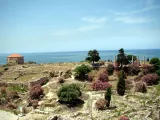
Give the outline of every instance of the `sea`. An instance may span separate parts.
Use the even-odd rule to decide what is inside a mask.
[[[74,51],[72,52],[54,52],[36,53],[18,53],[25,57],[24,58],[25,62],[32,61],[36,62],[37,64],[44,63],[50,63],[67,62],[77,62],[84,61],[87,56],[88,51]],[[141,59],[142,61],[145,55],[146,60],[148,58],[150,59],[154,57],[156,57],[160,58],[160,49],[144,49],[142,50],[125,50],[126,55],[127,54],[130,54],[138,56],[139,56],[140,61]],[[111,60],[113,61],[115,56],[118,54],[118,50],[103,50],[98,52],[101,58],[101,60]],[[1,53],[0,56],[0,65],[2,65],[6,64],[6,57],[10,55],[11,54],[5,54]]]

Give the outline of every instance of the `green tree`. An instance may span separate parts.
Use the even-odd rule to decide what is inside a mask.
[[[62,103],[69,104],[75,104],[77,100],[78,100],[82,93],[81,94],[80,87],[76,84],[68,84],[70,85],[65,85],[60,88],[57,93],[58,99],[59,97],[59,101]]]
[[[129,55],[127,55],[128,62],[131,63],[132,61],[132,56],[133,56],[133,61],[136,61],[137,57],[133,55]]]
[[[124,72],[125,71],[121,70],[120,73],[118,80],[117,87],[117,93],[122,96],[124,95],[125,91],[125,85]]]
[[[117,62],[120,66],[121,70],[123,67],[123,65],[127,65],[129,62],[125,53],[124,54],[124,49],[122,47],[119,51],[119,54],[117,56]]]
[[[150,64],[154,65],[154,66],[156,69],[157,71],[160,67],[160,62],[159,58],[153,58],[150,60]]]
[[[91,68],[87,65],[82,64],[81,66],[76,67],[74,71],[76,73],[74,75],[76,79],[83,80],[85,79],[86,74],[88,74],[91,70]]]
[[[109,87],[106,89],[105,98],[107,102],[106,106],[109,107],[110,106],[111,96],[111,87]]]
[[[96,62],[100,60],[99,52],[95,49],[94,50],[90,50],[88,53],[88,58],[87,56],[86,61],[94,62],[93,63],[93,65],[95,61]]]

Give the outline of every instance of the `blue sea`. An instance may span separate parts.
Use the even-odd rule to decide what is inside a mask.
[[[33,61],[39,64],[40,63],[47,63],[64,62],[77,62],[84,61],[87,56],[88,51],[80,51],[76,52],[54,52],[38,53],[19,53],[24,56],[24,58],[25,62],[29,61]],[[156,57],[160,58],[160,49],[148,49],[146,50],[125,50],[125,53],[128,54],[132,54],[138,56],[139,54],[139,57],[142,61],[144,55],[146,59],[147,58],[149,57],[150,59],[154,57]],[[118,53],[118,50],[105,50],[103,51],[99,51],[99,54],[102,60],[114,60],[114,55],[115,57]],[[11,54],[0,54],[0,65],[6,64],[6,57]]]

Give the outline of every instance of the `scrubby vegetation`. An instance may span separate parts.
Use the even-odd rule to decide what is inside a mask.
[[[147,87],[146,83],[142,82],[137,82],[135,85],[135,92],[140,92],[144,93],[147,92]]]
[[[86,78],[86,74],[88,74],[91,70],[92,69],[88,66],[83,64],[83,65],[76,67],[74,71],[75,73],[75,78],[81,80],[87,79]]]
[[[143,75],[142,81],[146,83],[148,85],[154,85],[158,84],[159,76],[156,74],[148,74],[144,76]]]
[[[66,104],[73,105],[77,104],[77,101],[81,95],[82,94],[80,88],[77,84],[68,84],[70,85],[65,85],[60,88],[57,93],[59,100],[60,103],[65,103]]]
[[[111,75],[113,74],[114,70],[114,65],[112,64],[108,64],[107,69],[108,74]]]
[[[38,115],[47,116],[44,120],[48,119],[52,113],[56,114],[57,118],[68,119],[109,119],[117,120],[142,119],[159,119],[158,117],[160,86],[158,82],[160,79],[160,69],[157,69],[155,65],[156,62],[151,62],[152,64],[147,62],[139,64],[134,55],[134,63],[131,63],[132,55],[126,55],[122,48],[119,52],[119,57],[117,61],[117,65],[114,66],[113,62],[109,62],[99,61],[98,64],[103,66],[96,66],[96,69],[92,69],[95,67],[86,62],[72,63],[42,64],[28,64],[13,66],[9,66],[1,67],[2,74],[0,77],[1,79],[5,76],[9,78],[4,80],[10,81],[10,76],[7,74],[13,71],[14,75],[17,79],[12,80],[12,82],[19,82],[18,80],[17,73],[21,75],[20,77],[21,83],[22,81],[21,76],[25,75],[25,76],[29,75],[26,71],[29,69],[29,74],[32,73],[32,77],[29,81],[25,81],[24,84],[16,85],[5,84],[0,81],[1,85],[7,86],[6,87],[0,87],[0,109],[9,110],[19,115],[19,107],[23,106],[27,109],[26,115],[29,119],[28,115],[33,116],[34,113],[37,118]],[[37,79],[34,74],[38,74],[43,75]],[[26,86],[29,82],[34,84],[30,84],[30,90]],[[4,68],[9,67],[9,70],[5,71]],[[41,79],[35,84],[33,81]],[[75,78],[71,77],[75,74]],[[31,110],[33,106],[35,110]],[[75,80],[76,77],[79,81]]]

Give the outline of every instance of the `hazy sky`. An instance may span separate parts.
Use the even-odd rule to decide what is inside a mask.
[[[125,49],[149,49],[160,48],[160,0],[0,0],[0,53],[38,52],[45,52],[68,51],[80,51],[93,49],[104,50],[116,50],[122,47]]]

